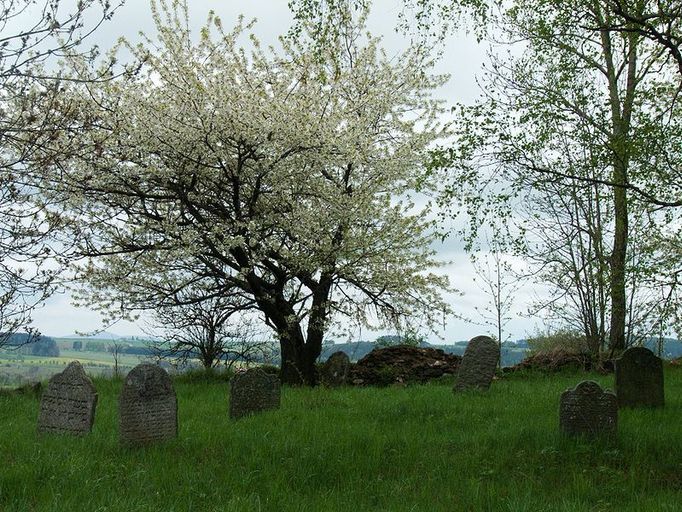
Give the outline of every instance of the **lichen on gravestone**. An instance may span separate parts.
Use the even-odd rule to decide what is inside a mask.
[[[178,428],[177,411],[177,399],[170,377],[165,370],[156,365],[144,363],[132,369],[126,377],[119,399],[119,413],[120,439],[123,444],[139,445],[168,440],[177,437]]]
[[[492,381],[499,360],[500,352],[499,344],[494,340],[487,336],[478,336],[471,339],[468,344],[464,353],[457,375],[453,390],[455,392],[473,389],[488,390]]]
[[[92,431],[98,395],[92,381],[88,378],[79,362],[75,361],[69,364],[64,371],[53,376],[50,380],[41,398],[37,429],[39,433],[51,433],[77,435],[84,435]]]
[[[243,373],[237,374],[231,379],[230,386],[229,417],[236,420],[246,415],[279,408],[281,397],[281,389],[279,380],[275,375],[271,375],[258,368],[253,368]]]
[[[574,388],[563,392],[560,399],[559,425],[561,433],[572,436],[586,436],[590,437],[603,436],[615,436],[617,429],[618,409],[617,400],[615,394],[607,390],[602,390],[598,383],[591,381],[583,381]]]

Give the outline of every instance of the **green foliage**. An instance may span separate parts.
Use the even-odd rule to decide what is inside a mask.
[[[3,469],[0,473],[0,509],[4,512],[91,512],[97,510],[113,512],[189,511],[193,512],[266,511],[390,511],[394,512],[513,511],[609,511],[629,512],[678,510],[681,480],[682,424],[678,419],[682,403],[682,372],[668,368],[666,375],[667,408],[659,410],[621,410],[618,439],[612,443],[564,439],[557,431],[557,406],[560,393],[580,380],[576,375],[553,378],[537,375],[507,377],[495,382],[489,393],[453,396],[450,386],[437,384],[399,388],[349,388],[334,390],[319,388],[283,388],[282,409],[236,421],[228,420],[227,386],[220,382],[189,384],[176,382],[180,419],[178,440],[133,451],[118,444],[117,398],[122,383],[95,379],[99,400],[94,430],[88,437],[36,436],[35,425],[39,402],[31,396],[0,397],[0,437],[3,441]],[[589,374],[591,378],[610,388],[613,377]]]
[[[556,351],[560,351],[570,353],[589,353],[589,348],[586,337],[582,334],[574,330],[564,329],[559,329],[554,331],[548,331],[544,333],[537,333],[532,337],[527,340],[530,352],[534,354],[541,353],[547,353]]]
[[[391,346],[404,345],[417,347],[426,342],[426,337],[413,329],[407,329],[403,335],[383,335],[376,338],[375,343],[377,348],[383,348]]]

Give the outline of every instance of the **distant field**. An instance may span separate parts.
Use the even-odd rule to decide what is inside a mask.
[[[625,410],[620,413],[618,439],[612,442],[567,439],[558,434],[558,402],[561,391],[588,377],[612,387],[613,376],[574,374],[548,377],[543,375],[507,376],[494,383],[490,392],[452,395],[449,384],[443,383],[402,388],[283,389],[282,409],[237,421],[227,419],[228,384],[176,382],[179,404],[180,437],[175,441],[142,449],[125,449],[118,444],[117,399],[121,382],[98,379],[99,404],[93,433],[86,438],[36,437],[37,398],[25,396],[0,397],[0,437],[3,441],[3,467],[0,473],[0,510],[7,512],[256,511],[326,512],[383,511],[507,511],[511,512],[584,511],[680,511],[682,492],[682,369],[666,370],[666,408],[662,410]]]
[[[60,357],[51,357],[23,355],[12,352],[0,352],[0,386],[14,386],[22,383],[48,379],[52,375],[63,370],[68,363],[75,360],[80,361],[89,375],[111,374],[115,365],[113,355],[106,352],[96,352],[65,350],[60,350]],[[136,355],[120,354],[119,359],[119,372],[124,373],[139,363],[141,359]]]

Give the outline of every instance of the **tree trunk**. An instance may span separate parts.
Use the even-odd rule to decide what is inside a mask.
[[[621,187],[614,187],[614,199],[615,229],[612,254],[611,255],[611,315],[609,344],[612,351],[622,351],[625,347],[625,329],[627,313],[626,278],[626,262],[628,239],[628,215],[626,189]],[[615,182],[624,181],[622,176],[617,176]]]
[[[611,145],[613,169],[612,173],[615,223],[613,244],[610,260],[611,271],[610,280],[611,316],[610,323],[609,344],[611,352],[625,349],[625,329],[627,317],[626,274],[627,251],[629,239],[627,189],[629,160],[629,143],[632,113],[638,80],[637,75],[637,48],[639,36],[633,32],[627,33],[627,64],[625,81],[621,92],[620,72],[614,64],[611,34],[607,31],[601,31],[601,37],[608,78],[612,128]],[[602,20],[602,24],[606,27],[610,26],[610,20]],[[606,17],[610,16],[607,10]]]

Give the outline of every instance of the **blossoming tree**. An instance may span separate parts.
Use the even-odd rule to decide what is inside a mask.
[[[326,332],[335,320],[348,316],[362,325],[384,325],[418,321],[432,327],[450,310],[441,293],[449,287],[447,278],[431,271],[439,265],[430,246],[434,236],[423,194],[415,201],[415,189],[427,194],[431,185],[422,172],[430,144],[442,135],[440,102],[431,99],[431,92],[444,78],[429,76],[429,58],[416,47],[391,60],[379,49],[379,42],[351,24],[322,51],[304,41],[282,40],[283,51],[263,50],[252,36],[252,51],[243,50],[238,41],[250,28],[241,23],[232,31],[224,31],[218,18],[211,15],[195,43],[187,27],[187,5],[175,0],[152,7],[159,37],[135,46],[125,43],[142,67],[136,75],[73,89],[65,109],[73,120],[70,132],[52,143],[72,147],[70,161],[43,165],[42,185],[50,199],[68,207],[87,262],[78,268],[88,284],[82,298],[103,308],[145,309],[175,303],[185,289],[202,290],[192,301],[227,294],[240,294],[274,331],[280,343],[284,383],[315,384],[315,364]]]

